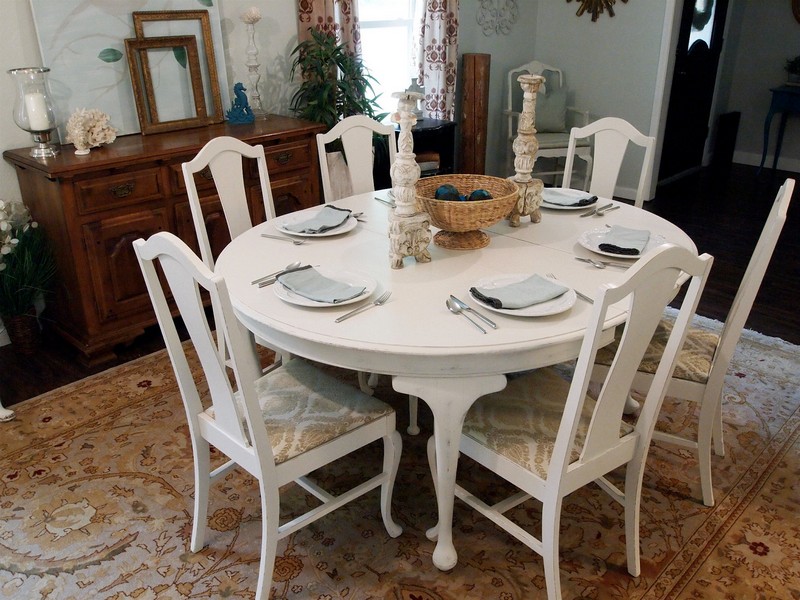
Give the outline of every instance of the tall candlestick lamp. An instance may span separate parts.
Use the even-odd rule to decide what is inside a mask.
[[[51,70],[45,66],[12,69],[8,71],[17,85],[17,93],[13,109],[13,117],[16,124],[22,129],[31,133],[34,141],[37,145],[31,149],[30,156],[37,158],[54,157],[59,151],[58,145],[51,142],[52,133],[57,127],[51,96],[48,85],[47,74]]]

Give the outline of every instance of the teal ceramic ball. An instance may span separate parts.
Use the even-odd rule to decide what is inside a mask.
[[[469,195],[468,200],[473,201],[479,201],[492,199],[493,197],[490,192],[484,189],[476,189]]]
[[[435,199],[442,200],[459,200],[460,198],[459,193],[456,187],[451,184],[443,184],[436,189],[434,196]]]

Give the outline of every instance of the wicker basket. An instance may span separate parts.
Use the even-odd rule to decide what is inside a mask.
[[[496,223],[508,215],[518,198],[518,186],[514,182],[507,179],[483,175],[463,174],[453,174],[422,178],[416,184],[417,198],[429,215],[432,224],[442,230],[435,234],[434,241],[437,245],[451,249],[467,250],[485,247],[491,242],[489,236],[480,230]],[[492,199],[479,201],[450,201],[433,199],[436,189],[445,184],[452,184],[463,194],[468,194],[477,189],[485,189],[492,195]]]

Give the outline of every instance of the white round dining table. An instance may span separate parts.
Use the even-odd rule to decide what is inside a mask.
[[[621,207],[601,217],[580,217],[584,211],[543,209],[540,224],[524,219],[520,227],[511,228],[505,220],[485,230],[492,239],[487,247],[468,251],[448,250],[430,243],[431,262],[418,264],[413,257],[405,257],[403,269],[390,268],[388,228],[391,208],[374,198],[388,199],[388,189],[338,200],[334,205],[363,213],[355,228],[337,235],[292,237],[306,242],[300,245],[260,235],[285,235],[276,226],[282,217],[258,225],[234,239],[218,256],[215,270],[225,278],[237,316],[252,333],[284,351],[337,367],[390,375],[395,391],[423,398],[433,413],[436,451],[438,523],[427,535],[437,541],[432,560],[439,569],[449,570],[458,563],[452,536],[454,489],[462,424],[467,411],[476,398],[505,388],[506,374],[555,364],[577,357],[592,306],[580,297],[567,311],[541,317],[521,317],[482,308],[468,292],[479,281],[507,274],[552,274],[562,283],[592,297],[601,284],[620,282],[626,269],[616,267],[598,268],[575,258],[586,257],[633,264],[635,259],[609,258],[587,249],[577,241],[584,232],[617,224],[651,231],[651,237],[698,251],[690,238],[678,227],[652,213],[615,201]],[[265,274],[279,270],[295,260],[325,269],[328,273],[351,272],[377,282],[373,295],[359,303],[343,305],[300,306],[276,295],[275,286],[260,287],[251,283]],[[460,315],[451,313],[444,302],[453,294],[497,323],[497,330],[484,325],[485,335]],[[377,297],[384,291],[392,291],[389,301],[339,323],[336,318]],[[614,327],[626,319],[626,306],[619,305],[610,311],[605,337],[610,343]],[[321,207],[305,209],[310,216]]]

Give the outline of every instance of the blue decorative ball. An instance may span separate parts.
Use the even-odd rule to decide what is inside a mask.
[[[460,199],[459,193],[456,187],[451,184],[443,184],[436,189],[434,196],[435,199],[442,200],[454,200],[456,201]]]
[[[493,197],[490,192],[484,189],[476,189],[469,195],[468,200],[473,201],[480,201],[492,199]]]

